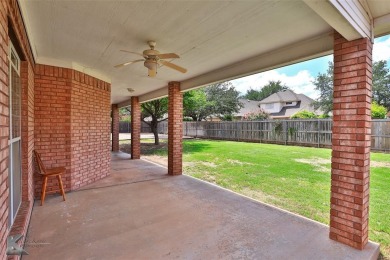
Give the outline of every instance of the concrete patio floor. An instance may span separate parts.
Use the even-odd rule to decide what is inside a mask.
[[[41,208],[36,200],[32,215],[25,248],[29,254],[22,259],[185,259],[365,259],[376,259],[379,253],[379,245],[370,242],[362,252],[328,239],[328,227],[321,224],[250,199],[218,187],[184,175],[173,177],[166,175],[167,169],[143,160],[128,160],[128,155],[118,152],[112,156],[112,175],[78,191],[67,193],[67,202],[62,202],[61,196],[49,196]]]

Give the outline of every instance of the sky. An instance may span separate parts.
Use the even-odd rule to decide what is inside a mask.
[[[233,80],[231,82],[240,93],[245,94],[249,88],[259,90],[271,80],[276,81],[280,80],[281,82],[289,87],[298,94],[304,94],[314,99],[318,97],[319,93],[315,89],[313,82],[318,73],[325,73],[328,67],[328,63],[333,60],[333,55],[329,55],[323,57],[272,70]],[[390,65],[390,35],[375,39],[373,50],[373,61],[383,60],[387,60],[389,67]]]

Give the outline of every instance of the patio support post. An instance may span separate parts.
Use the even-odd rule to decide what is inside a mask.
[[[141,123],[141,107],[138,96],[134,96],[132,97],[131,98],[131,159],[140,159],[141,150],[140,149]]]
[[[118,105],[116,104],[112,104],[111,111],[112,109],[112,151],[114,152],[118,152],[119,150],[119,112]]]
[[[330,232],[330,238],[358,249],[362,250],[368,241],[369,197],[370,159],[371,111],[372,59],[372,42],[366,38],[350,41],[343,38],[339,33],[335,32],[334,39],[334,86],[332,144],[331,191]]]
[[[180,90],[180,82],[169,82],[168,87],[168,175],[182,175],[182,149],[183,127],[182,125],[183,121],[183,96]]]

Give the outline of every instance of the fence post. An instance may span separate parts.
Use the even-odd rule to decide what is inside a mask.
[[[236,125],[235,130],[235,135],[237,142],[239,140],[238,137],[238,125],[236,121],[235,123],[235,127]]]
[[[253,132],[255,122],[251,121],[251,126],[250,137],[251,135],[250,140],[253,141],[254,139],[254,130]]]
[[[288,120],[284,121],[284,125],[285,135],[285,145],[287,145],[288,139],[288,121],[286,121]]]
[[[262,143],[263,128],[263,124],[264,126],[263,122],[265,121],[261,121],[259,125],[259,138],[260,136],[259,140],[260,138],[260,143]]]
[[[320,124],[321,123],[320,119],[317,119],[317,123],[318,135],[317,139],[318,143],[318,149],[320,146],[320,129],[321,131]]]

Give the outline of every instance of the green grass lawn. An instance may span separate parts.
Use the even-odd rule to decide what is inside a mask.
[[[330,193],[330,165],[331,149],[324,149],[290,146],[222,141],[194,140],[184,140],[184,172],[197,178],[211,182],[226,188],[259,200],[318,221],[329,225]],[[370,240],[381,243],[381,250],[385,257],[390,257],[390,154],[372,153],[370,208]],[[167,152],[166,147],[161,147],[155,150],[149,150],[148,154],[166,156]]]

